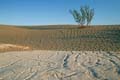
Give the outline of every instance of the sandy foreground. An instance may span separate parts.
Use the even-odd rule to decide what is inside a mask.
[[[113,52],[95,51],[48,51],[37,50],[33,51],[29,51],[9,52],[0,53],[0,80],[120,80],[120,52]]]

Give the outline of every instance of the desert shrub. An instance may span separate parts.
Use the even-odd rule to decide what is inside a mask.
[[[73,15],[74,19],[78,24],[83,25],[84,23],[83,22],[82,15],[76,10],[70,10],[70,13]]]
[[[81,7],[81,13],[82,11],[86,18],[86,22],[88,26],[91,22],[93,18],[94,14],[94,9],[92,9],[88,6],[85,6]]]
[[[94,9],[92,9],[88,6],[81,6],[80,10],[79,11],[75,10],[70,10],[70,12],[72,15],[75,21],[82,26],[86,23],[87,26],[90,24],[93,18],[94,14]]]

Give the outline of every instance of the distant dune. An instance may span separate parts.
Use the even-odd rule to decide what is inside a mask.
[[[10,44],[14,45],[27,46],[31,48],[33,50],[78,50],[94,50],[111,51],[119,51],[120,49],[120,27],[119,25],[97,26],[93,26],[80,28],[79,26],[75,25],[57,25],[39,26],[11,26],[1,25],[0,28],[0,44]],[[6,48],[5,50],[3,49],[2,51],[6,51]],[[18,50],[17,48],[16,50]]]

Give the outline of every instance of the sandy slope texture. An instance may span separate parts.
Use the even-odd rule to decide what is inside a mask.
[[[112,52],[94,51],[23,51],[19,52],[10,52],[0,53],[0,80],[120,80],[120,52]]]
[[[78,51],[100,51],[98,50],[107,51],[120,51],[120,26],[114,25],[113,27],[112,25],[106,26],[94,26],[81,28],[76,25],[64,25],[60,26],[62,25],[40,26],[32,26],[27,27],[23,26],[19,27],[11,26],[6,26],[0,25],[0,43],[3,44],[10,44],[15,45],[28,46],[33,50],[55,50],[62,51],[66,50],[71,51],[71,50]],[[18,51],[23,49],[17,48],[10,48],[10,50],[6,49],[3,51]],[[1,49],[0,52],[2,51]]]

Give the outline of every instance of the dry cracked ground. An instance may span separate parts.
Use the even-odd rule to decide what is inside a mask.
[[[109,51],[111,52],[97,51],[50,51],[34,50],[36,51],[31,51],[7,52],[0,53],[0,80],[120,80],[120,52],[115,52]]]

